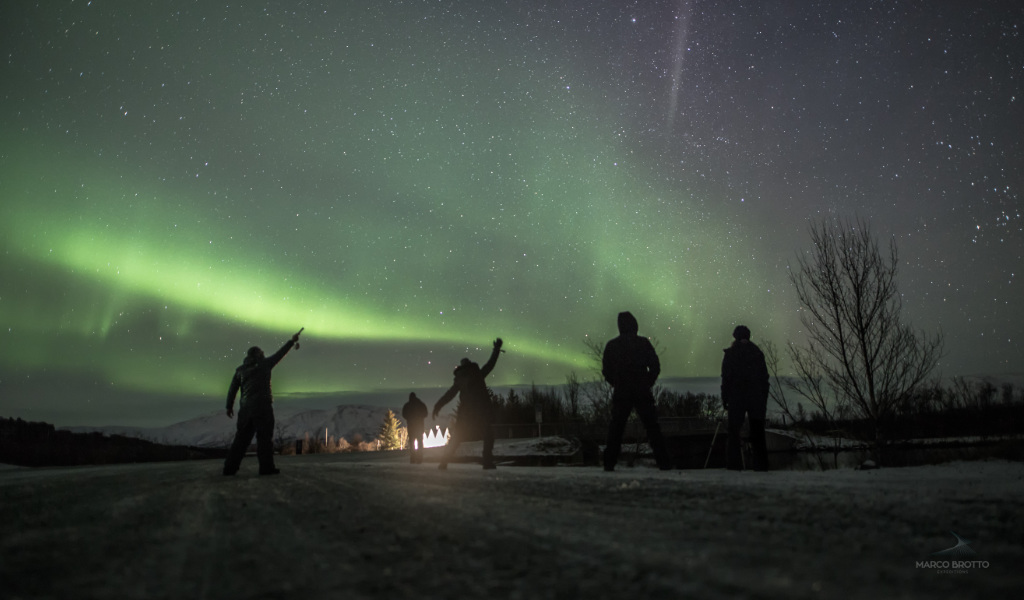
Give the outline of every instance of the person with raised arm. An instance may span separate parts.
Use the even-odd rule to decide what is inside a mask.
[[[297,348],[302,328],[273,355],[266,357],[260,347],[254,346],[249,349],[243,363],[236,369],[230,385],[227,397],[226,414],[231,419],[234,415],[234,403],[236,395],[241,391],[236,433],[224,464],[223,474],[230,477],[236,474],[254,435],[257,441],[257,455],[260,475],[277,475],[280,471],[274,464],[273,449],[274,414],[271,386],[271,371],[293,347]]]
[[[462,359],[459,365],[454,371],[454,383],[435,403],[431,418],[436,419],[441,409],[458,394],[460,398],[456,422],[438,468],[445,470],[460,444],[464,441],[483,439],[483,469],[496,469],[493,459],[494,435],[491,427],[494,413],[494,408],[484,379],[495,367],[503,342],[499,337],[493,343],[492,353],[486,364],[482,367],[466,358]]]

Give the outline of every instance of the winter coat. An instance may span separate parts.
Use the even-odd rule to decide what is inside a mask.
[[[434,415],[458,394],[460,398],[459,413],[459,419],[462,424],[476,427],[484,423],[489,423],[493,413],[493,408],[485,381],[485,377],[494,369],[501,348],[495,347],[488,361],[482,368],[476,363],[465,360],[453,371],[454,383],[442,396],[434,406]]]
[[[770,387],[768,370],[763,352],[751,341],[737,341],[729,348],[725,349],[722,365],[721,395],[723,402],[730,411],[735,410],[748,412],[751,418],[764,419],[766,415],[768,395]]]
[[[622,391],[629,392],[635,391],[648,392],[655,383],[660,373],[660,361],[654,348],[648,338],[639,336],[637,321],[629,312],[619,314],[618,325],[620,335],[607,343],[602,358],[602,373],[606,381],[618,392]]]
[[[274,354],[265,358],[249,357],[236,369],[229,388],[227,399],[227,409],[232,410],[236,394],[241,390],[241,407],[252,406],[269,406],[272,402],[271,377],[271,371],[295,344],[290,339]]]
[[[424,421],[429,413],[426,406],[418,397],[413,397],[403,406],[402,415],[406,422],[409,429],[414,430],[422,431],[424,427]]]

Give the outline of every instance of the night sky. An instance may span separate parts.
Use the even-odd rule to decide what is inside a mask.
[[[233,370],[253,343],[271,352],[304,326],[303,344],[274,373],[279,402],[304,393],[446,387],[461,356],[484,362],[496,336],[507,342],[490,384],[560,384],[571,371],[590,377],[586,338],[602,343],[616,335],[616,313],[630,309],[661,350],[664,377],[716,376],[734,325],[747,324],[757,340],[800,341],[799,307],[787,274],[798,252],[808,250],[808,222],[830,215],[866,219],[879,237],[898,241],[905,314],[915,327],[946,335],[941,376],[1021,372],[1024,304],[1019,279],[1024,241],[1020,194],[1024,183],[1024,10],[1019,2],[457,1],[275,2],[7,1],[0,8],[0,416],[73,424],[164,424],[220,408]]]

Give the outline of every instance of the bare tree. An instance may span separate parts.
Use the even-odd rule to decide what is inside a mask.
[[[290,449],[294,452],[293,440],[287,439],[287,431],[282,421],[275,421],[273,440],[274,451],[278,454],[284,454],[286,449]]]
[[[593,364],[592,370],[594,375],[592,379],[583,386],[583,394],[590,404],[590,415],[593,421],[600,422],[610,421],[612,389],[604,378],[602,371],[604,344],[592,338],[588,338],[583,340]]]
[[[810,253],[798,255],[798,268],[791,271],[790,277],[803,308],[801,319],[807,334],[806,346],[790,345],[790,354],[799,381],[794,389],[821,410],[831,398],[840,412],[848,406],[853,416],[869,421],[874,427],[876,451],[880,450],[885,441],[884,428],[898,406],[923,383],[941,357],[943,346],[942,334],[931,336],[915,330],[903,320],[901,296],[897,286],[898,251],[895,241],[890,239],[888,257],[884,255],[866,222],[826,218],[809,227],[813,249]]]
[[[784,420],[787,419],[793,423],[797,422],[796,409],[790,405],[788,399],[785,394],[785,383],[783,379],[779,374],[779,357],[777,349],[774,343],[769,340],[763,340],[758,343],[765,357],[767,366],[770,376],[769,396],[773,401],[783,416]]]
[[[783,378],[779,373],[779,356],[775,344],[770,341],[762,341],[760,346],[764,353],[772,384],[769,389],[769,395],[784,417],[789,419],[795,426],[805,420],[806,414],[801,403],[796,403],[795,408],[790,404],[785,392],[787,388],[795,391],[811,403],[817,410],[816,415],[826,422],[826,433],[831,439],[831,449],[833,457],[833,468],[838,468],[838,458],[842,445],[843,433],[840,429],[837,422],[840,416],[847,413],[846,404],[841,400],[830,402],[822,386],[822,378],[817,374],[809,375],[804,379]],[[822,470],[828,467],[821,453],[825,448],[818,443],[819,436],[803,428],[798,429],[794,428],[808,445]]]
[[[564,395],[567,405],[568,403],[569,417],[573,420],[577,420],[581,417],[580,409],[581,391],[582,385],[575,371],[571,371],[566,378],[566,385],[564,391]]]

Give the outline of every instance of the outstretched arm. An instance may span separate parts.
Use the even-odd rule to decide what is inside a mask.
[[[271,368],[277,365],[290,350],[292,347],[297,345],[300,335],[304,329],[303,327],[299,332],[295,333],[276,353],[267,358],[267,360]]]
[[[496,364],[503,342],[501,338],[497,338],[493,343],[492,353],[488,361],[481,369],[481,373],[485,377],[491,372]]]
[[[441,409],[449,402],[453,399],[458,392],[458,387],[454,385],[447,390],[435,404],[432,413],[432,418],[436,419]]]

